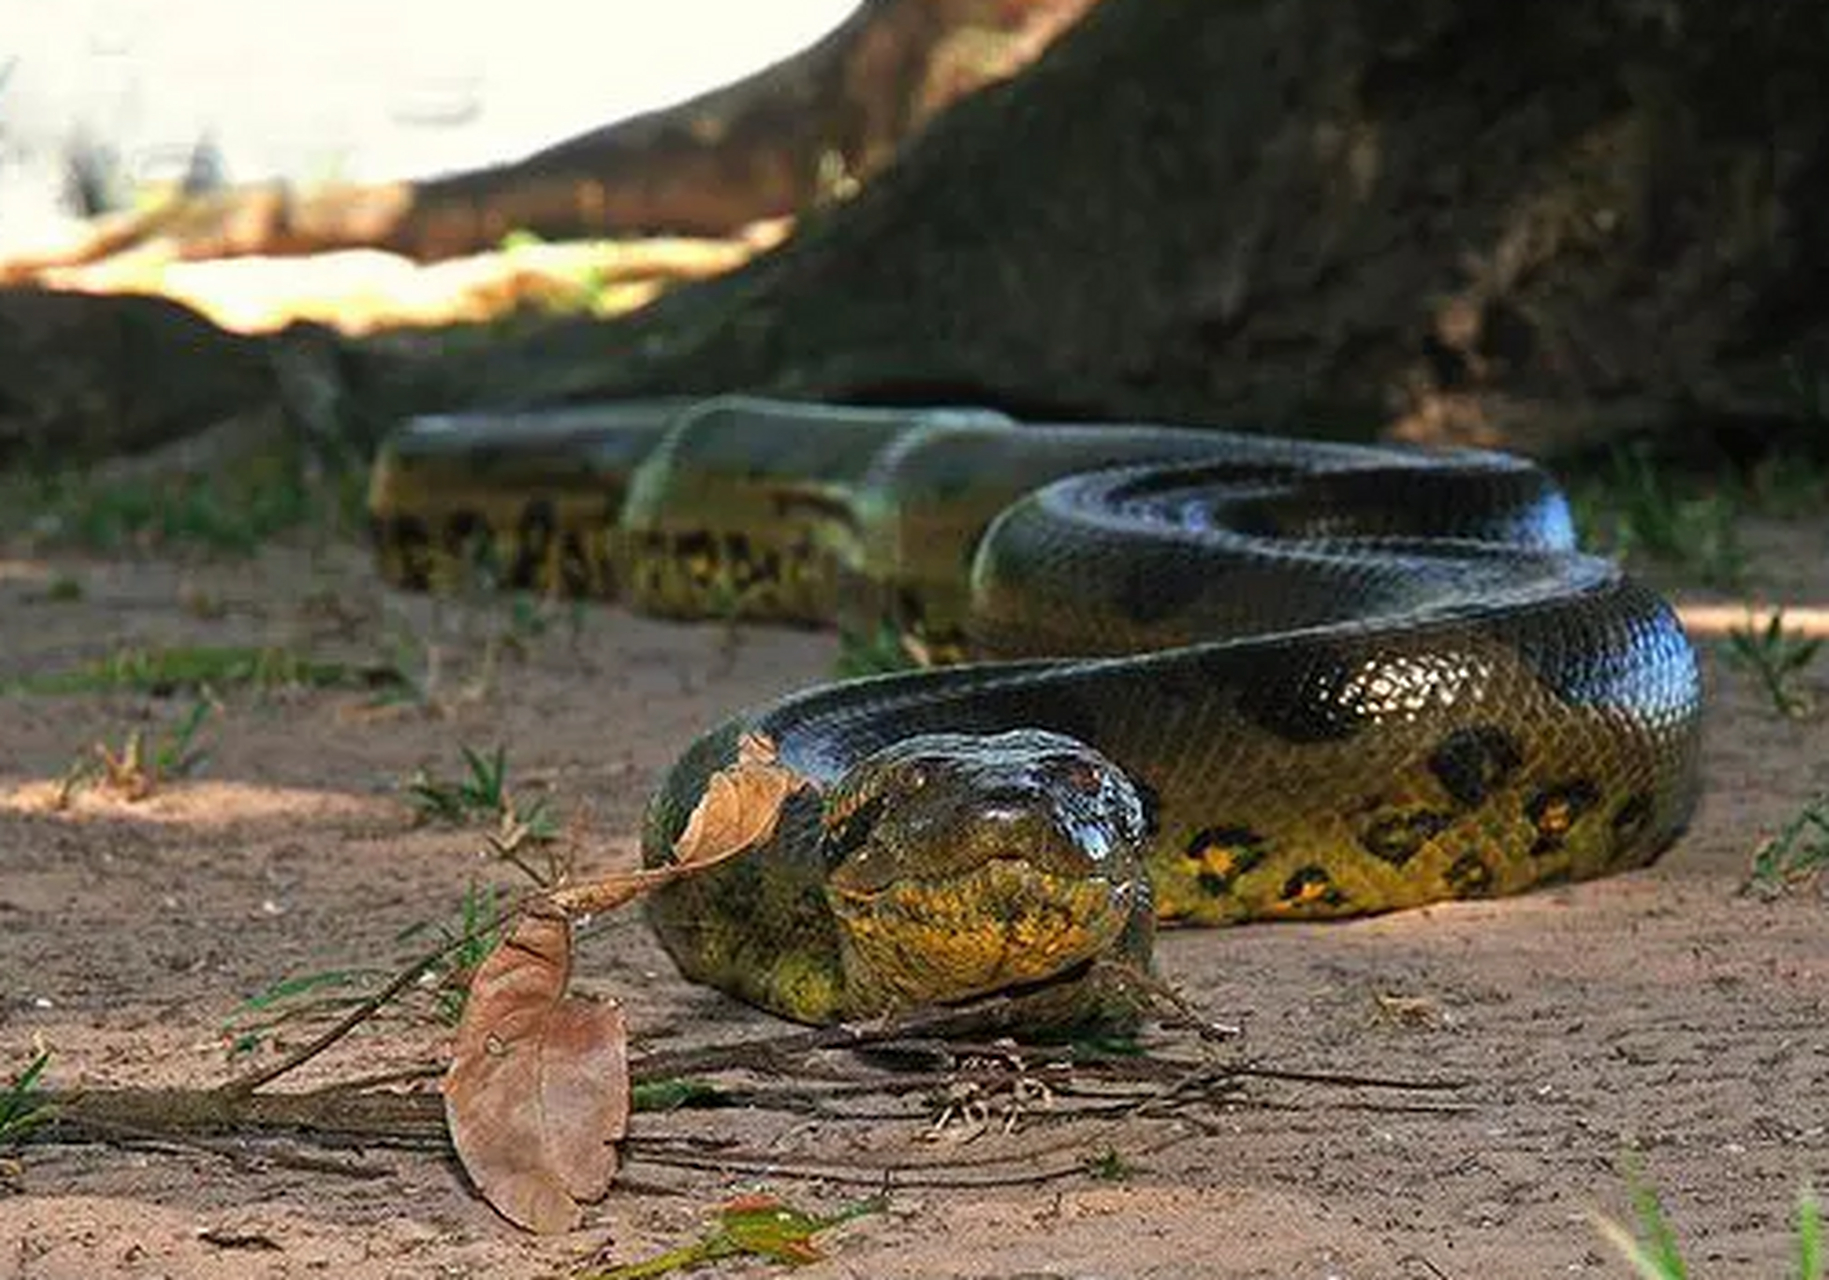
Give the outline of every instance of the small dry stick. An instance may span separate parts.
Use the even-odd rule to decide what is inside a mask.
[[[215,1091],[227,1095],[245,1097],[323,1053],[398,996],[432,967],[467,944],[475,941],[475,930],[451,939],[411,962],[383,987],[359,1003],[318,1037],[275,1063],[254,1069],[218,1087]]]

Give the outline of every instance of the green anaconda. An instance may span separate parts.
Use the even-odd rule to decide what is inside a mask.
[[[649,862],[665,862],[708,782],[756,734],[818,788],[794,796],[768,844],[654,896],[650,918],[683,972],[783,1015],[817,1022],[1049,983],[1109,951],[1146,957],[1154,924],[1335,917],[1520,890],[1645,865],[1682,831],[1696,798],[1700,688],[1693,651],[1668,605],[1608,562],[1575,552],[1567,504],[1541,470],[1508,455],[1314,443],[1186,428],[1021,425],[982,410],[865,410],[728,398],[686,406],[638,403],[527,416],[417,419],[396,432],[378,463],[370,496],[383,572],[396,584],[431,588],[477,571],[518,586],[619,595],[638,609],[671,616],[836,621],[852,638],[887,639],[931,668],[825,684],[738,715],[689,746],[651,801],[644,844]]]

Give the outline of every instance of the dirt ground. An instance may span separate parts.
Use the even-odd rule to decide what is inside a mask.
[[[1829,786],[1829,720],[1784,720],[1708,638],[1707,799],[1693,831],[1654,869],[1600,883],[1350,923],[1174,933],[1160,944],[1161,970],[1210,1016],[1244,1029],[1222,1058],[1299,1071],[1468,1083],[1443,1094],[1254,1078],[1227,1097],[1112,1118],[1057,1118],[1038,1100],[1011,1133],[926,1141],[938,1108],[884,1098],[846,1115],[797,1113],[767,1105],[635,1117],[636,1136],[733,1140],[778,1170],[693,1168],[641,1158],[573,1235],[533,1239],[494,1216],[443,1153],[240,1143],[31,1147],[0,1169],[0,1277],[333,1275],[351,1277],[562,1274],[585,1260],[625,1262],[694,1238],[723,1199],[758,1187],[822,1211],[886,1188],[887,1208],[832,1231],[810,1277],[1520,1277],[1630,1274],[1593,1229],[1592,1213],[1626,1214],[1629,1151],[1661,1193],[1698,1276],[1789,1276],[1793,1204],[1803,1182],[1829,1189],[1829,934],[1820,890],[1764,899],[1739,893],[1752,851]],[[48,1048],[53,1086],[210,1085],[232,1072],[224,1021],[277,978],[352,966],[389,966],[424,945],[401,931],[453,919],[468,882],[518,883],[510,870],[480,857],[478,830],[416,825],[400,784],[419,767],[454,776],[461,746],[506,745],[512,780],[587,824],[580,871],[629,863],[643,797],[671,755],[722,711],[820,678],[834,657],[828,636],[667,625],[603,607],[559,616],[488,673],[479,656],[516,627],[504,604],[440,605],[381,592],[357,548],[296,543],[245,561],[0,557],[0,682],[147,644],[262,643],[369,660],[393,643],[439,655],[431,708],[377,709],[362,689],[229,691],[204,726],[205,766],[134,803],[92,788],[57,810],[54,782],[89,744],[176,723],[190,700],[129,693],[0,696],[0,1073]],[[645,1048],[776,1033],[780,1025],[683,982],[634,916],[601,922],[582,943],[580,986],[620,997]],[[1829,523],[1749,528],[1762,586],[1772,600],[1829,603]],[[450,1033],[431,1016],[407,1014],[369,1028],[287,1086],[438,1059]],[[904,1169],[856,1184],[799,1176],[809,1166],[873,1161]],[[724,1262],[718,1276],[773,1274],[765,1263]],[[310,1166],[304,1156],[348,1162],[368,1177]],[[1163,1052],[1195,1053],[1184,1035],[1163,1038]]]

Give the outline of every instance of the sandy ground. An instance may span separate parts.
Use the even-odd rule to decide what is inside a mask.
[[[1708,640],[1707,800],[1693,832],[1655,869],[1602,883],[1345,924],[1172,934],[1161,943],[1161,969],[1212,1017],[1244,1028],[1228,1059],[1297,1070],[1469,1083],[1446,1095],[1255,1079],[1228,1097],[1119,1120],[1055,1117],[1037,1102],[1014,1132],[940,1145],[922,1140],[938,1109],[884,1098],[851,1116],[797,1114],[763,1105],[635,1118],[637,1135],[730,1138],[783,1171],[689,1169],[640,1159],[576,1234],[541,1240],[517,1233],[477,1200],[448,1156],[412,1150],[323,1151],[290,1145],[33,1147],[0,1168],[0,1277],[557,1274],[589,1259],[627,1261],[689,1239],[731,1193],[763,1187],[811,1209],[831,1209],[886,1185],[887,1209],[833,1231],[811,1277],[1522,1277],[1629,1274],[1591,1227],[1592,1212],[1626,1212],[1625,1153],[1638,1151],[1702,1276],[1789,1276],[1792,1203],[1802,1182],[1829,1188],[1829,931],[1819,890],[1764,900],[1739,893],[1751,852],[1829,784],[1829,724],[1780,719]],[[204,729],[207,765],[134,804],[92,789],[57,811],[52,783],[88,744],[174,723],[189,701],[128,693],[0,697],[0,1072],[48,1047],[53,1085],[211,1084],[231,1071],[223,1022],[275,978],[353,965],[389,966],[415,949],[401,930],[451,919],[470,880],[516,884],[513,873],[478,856],[478,831],[416,826],[399,784],[419,766],[454,775],[460,744],[507,747],[512,777],[567,815],[588,815],[581,871],[627,862],[644,794],[671,755],[722,710],[818,679],[834,656],[829,637],[666,625],[595,607],[532,638],[478,690],[464,687],[509,612],[385,596],[353,548],[290,546],[248,562],[0,558],[0,680],[148,644],[258,642],[369,657],[394,637],[438,650],[437,712],[374,710],[361,690],[229,692]],[[645,1046],[770,1034],[780,1026],[679,980],[636,918],[607,921],[583,941],[581,986],[621,997]],[[1781,602],[1829,603],[1829,524],[1751,529],[1765,588]],[[430,1016],[405,1013],[368,1029],[295,1083],[438,1059],[449,1032]],[[930,1167],[858,1186],[791,1175],[806,1164],[869,1161]],[[376,1177],[302,1168],[301,1154],[350,1161]],[[1109,1151],[1120,1157],[1117,1181],[1076,1171]],[[716,1275],[771,1274],[762,1263],[729,1262]],[[1011,1183],[1008,1175],[1065,1169],[1068,1176]]]

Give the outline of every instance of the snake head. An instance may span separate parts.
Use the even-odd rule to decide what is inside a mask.
[[[825,894],[839,924],[847,987],[859,1009],[883,1011],[954,1001],[1050,981],[1130,940],[1147,942],[1151,903],[1141,853],[1148,826],[1144,804],[1135,785],[1114,762],[1075,739],[1036,729],[994,735],[934,734],[909,738],[867,757],[840,779],[825,799],[822,845],[829,869]]]

